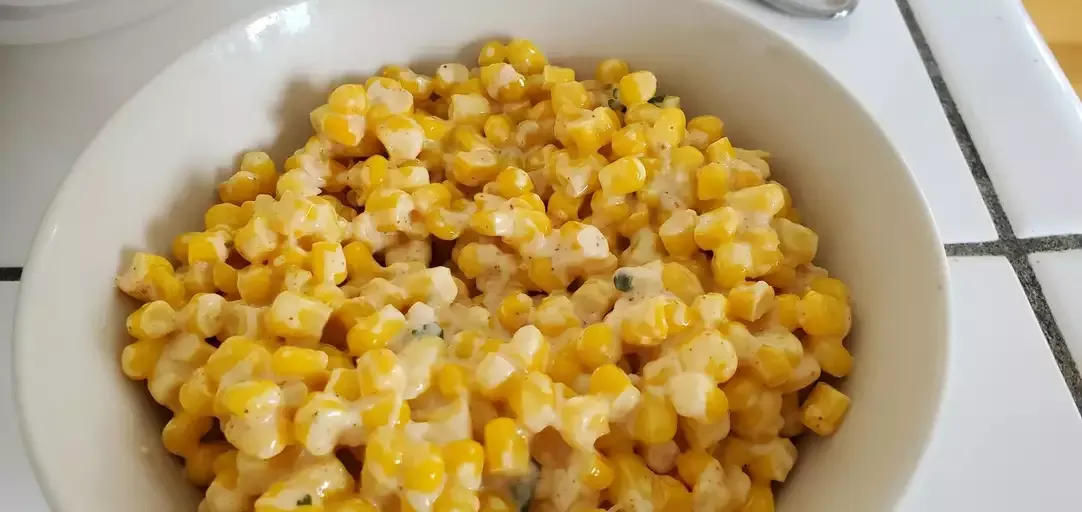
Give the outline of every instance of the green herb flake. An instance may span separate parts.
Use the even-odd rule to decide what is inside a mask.
[[[614,275],[613,280],[614,285],[616,289],[622,292],[629,292],[632,288],[632,277],[626,273],[619,272]]]
[[[411,331],[412,336],[419,338],[429,336],[442,337],[443,332],[441,326],[437,323],[433,322],[424,325]]]
[[[661,95],[655,95],[655,96],[649,99],[647,102],[657,106],[662,106],[663,103],[665,99],[665,96]]]
[[[297,506],[308,506],[313,504],[313,500],[311,495],[306,494],[296,502]]]

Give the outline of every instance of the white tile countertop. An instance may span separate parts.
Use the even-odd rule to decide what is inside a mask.
[[[1075,474],[1082,455],[1082,383],[1076,361],[1082,360],[1082,321],[1073,313],[1082,307],[1082,293],[1074,285],[1082,276],[1082,218],[1073,196],[1082,179],[1082,108],[1062,77],[1017,0],[973,0],[954,2],[866,0],[848,21],[827,23],[787,18],[745,0],[717,0],[734,4],[776,29],[808,52],[855,94],[891,138],[914,173],[929,204],[950,258],[954,340],[941,419],[899,510],[909,512],[960,510],[1003,511],[1077,509]],[[276,1],[268,0],[179,0],[137,21],[103,33],[65,41],[0,48],[0,282],[0,401],[0,488],[7,510],[46,512],[16,431],[9,369],[10,329],[20,273],[39,221],[67,170],[107,118],[148,80],[198,41]]]

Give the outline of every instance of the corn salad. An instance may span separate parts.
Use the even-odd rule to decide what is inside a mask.
[[[205,489],[200,512],[541,511],[547,512],[640,511],[762,512],[774,510],[773,491],[792,469],[798,453],[793,440],[807,430],[826,437],[839,429],[851,400],[821,378],[847,376],[854,362],[844,342],[852,324],[847,286],[814,264],[818,235],[803,224],[786,188],[771,179],[768,153],[733,146],[718,116],[685,114],[678,97],[660,95],[657,76],[617,59],[602,60],[590,80],[550,63],[533,42],[518,39],[485,43],[475,66],[445,63],[430,76],[393,64],[364,83],[339,85],[310,115],[315,134],[279,168],[265,152],[244,153],[237,171],[217,187],[221,201],[205,213],[203,230],[178,235],[168,256],[138,252],[115,284],[141,304],[126,320],[133,341],[121,353],[122,370],[173,413],[161,434],[165,448],[182,459],[190,482]]]

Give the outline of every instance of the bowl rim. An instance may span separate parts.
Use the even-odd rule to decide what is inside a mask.
[[[38,447],[44,441],[36,436],[25,412],[33,394],[25,383],[25,372],[31,371],[22,362],[32,322],[29,316],[28,296],[37,283],[45,278],[46,270],[40,262],[41,256],[49,250],[66,198],[76,192],[75,182],[89,172],[82,163],[87,153],[96,146],[132,103],[160,81],[180,63],[252,22],[303,4],[322,3],[322,0],[297,0],[261,7],[220,27],[212,34],[194,43],[185,51],[169,62],[142,85],[109,116],[73,162],[41,220],[23,268],[15,309],[11,357],[12,392],[19,436],[30,466],[49,510],[69,512],[60,508],[61,491],[57,487],[57,476],[46,470],[41,451]],[[943,320],[939,337],[944,344],[933,375],[940,384],[934,388],[934,406],[930,411],[926,430],[919,436],[920,452],[896,499],[900,500],[914,480],[931,443],[942,414],[949,370],[953,356],[953,307],[951,302],[949,265],[942,240],[926,197],[906,159],[862,101],[818,60],[783,31],[775,29],[749,12],[753,8],[721,0],[684,0],[689,2],[707,3],[743,25],[747,25],[774,41],[779,47],[803,60],[831,86],[846,96],[858,113],[872,124],[891,155],[905,171],[906,179],[919,199],[919,207],[911,213],[918,216],[936,246],[937,295],[942,305]]]

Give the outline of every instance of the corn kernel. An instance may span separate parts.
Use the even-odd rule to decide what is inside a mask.
[[[813,336],[836,336],[843,337],[848,334],[851,326],[851,313],[848,304],[834,297],[815,291],[809,291],[801,300],[799,305],[798,314],[800,324],[806,333]]]
[[[123,373],[133,380],[144,380],[148,378],[156,365],[165,345],[164,340],[156,339],[140,339],[125,347],[122,352],[121,360]]]
[[[620,97],[621,102],[628,107],[647,102],[656,94],[657,84],[657,79],[654,74],[648,71],[636,71],[621,77],[619,81]]]
[[[406,323],[405,317],[395,306],[388,304],[378,311],[359,320],[348,332],[347,341],[351,355],[359,356],[373,350],[384,348],[405,329]]]
[[[608,85],[616,84],[625,76],[629,73],[629,66],[627,62],[620,59],[609,58],[599,62],[595,71],[595,77],[601,84]]]
[[[286,291],[278,295],[274,300],[267,314],[266,321],[268,329],[274,334],[287,338],[310,339],[319,339],[333,309],[318,301],[290,291]]]
[[[644,394],[630,426],[630,433],[637,440],[646,444],[659,444],[673,440],[677,430],[677,413],[671,402],[662,395],[648,392]]]
[[[490,421],[484,426],[485,470],[490,474],[509,477],[525,475],[529,467],[529,451],[525,434],[515,423],[511,418],[501,417]]]
[[[547,60],[543,53],[536,47],[532,41],[523,39],[513,39],[506,45],[507,53],[507,60],[519,73],[526,74],[537,74],[542,72],[547,62]]]
[[[187,456],[198,449],[200,440],[211,428],[213,424],[213,419],[209,417],[196,416],[185,413],[178,413],[164,427],[162,433],[162,440],[167,450],[176,455]]]
[[[145,303],[128,317],[126,323],[128,333],[135,338],[146,339],[163,338],[175,330],[175,323],[176,313],[167,302],[161,300]]]
[[[824,436],[832,435],[843,420],[851,402],[850,398],[828,384],[821,382],[816,384],[811,393],[804,402],[803,408],[803,421],[806,426],[817,434]]]
[[[485,43],[479,51],[478,62],[478,66],[485,66],[506,61],[508,57],[508,51],[505,45],[498,41],[493,40]]]
[[[638,158],[632,157],[623,157],[601,169],[599,176],[601,188],[606,194],[615,195],[630,194],[642,189],[646,180],[646,168]]]
[[[807,349],[825,372],[836,377],[846,377],[852,369],[853,359],[849,351],[843,346],[840,338],[827,336],[809,336],[806,342]]]

